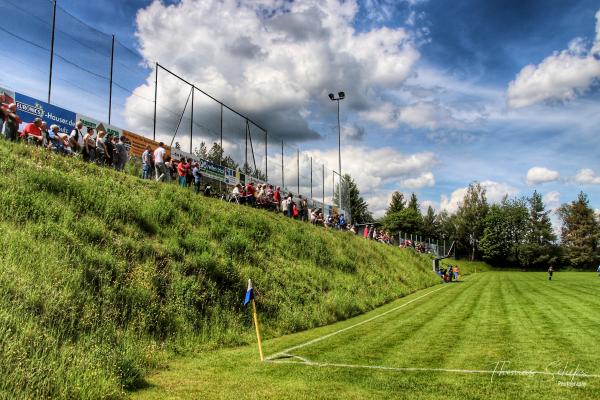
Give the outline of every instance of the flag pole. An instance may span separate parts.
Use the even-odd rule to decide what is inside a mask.
[[[261,338],[260,333],[258,320],[256,306],[254,298],[252,298],[253,314],[254,323],[257,337],[258,346],[261,362],[264,361]]]

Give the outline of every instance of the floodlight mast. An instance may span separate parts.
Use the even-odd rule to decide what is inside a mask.
[[[340,100],[345,99],[345,92],[339,90],[337,99],[333,93],[329,93],[328,97],[332,101],[337,101],[337,111],[338,133],[338,162],[339,160],[338,166],[338,170],[340,178],[340,186],[342,178],[341,155],[341,137],[340,114]],[[341,209],[341,192],[340,194],[339,205]]]

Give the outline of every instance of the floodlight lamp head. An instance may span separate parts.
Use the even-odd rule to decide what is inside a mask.
[[[330,99],[331,100],[333,101],[334,99],[334,94],[332,93],[331,93],[328,95]]]
[[[340,92],[338,93],[339,99],[344,99],[345,97],[345,92],[341,91],[343,92]]]

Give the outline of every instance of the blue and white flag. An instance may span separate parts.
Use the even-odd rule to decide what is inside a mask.
[[[250,279],[248,281],[248,288],[245,296],[244,305],[245,306],[254,298],[253,289],[252,283]]]

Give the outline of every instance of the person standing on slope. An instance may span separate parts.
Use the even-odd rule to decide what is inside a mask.
[[[548,269],[548,279],[551,280],[552,280],[552,278],[554,270],[551,264]]]
[[[151,175],[152,159],[152,153],[150,145],[146,145],[145,150],[142,154],[142,179],[150,179]]]
[[[165,162],[166,151],[164,148],[164,143],[160,142],[158,147],[154,151],[153,155],[155,167],[156,181],[162,181],[166,179],[168,182],[170,177],[167,173]]]
[[[199,194],[200,191],[201,181],[202,176],[200,171],[199,164],[200,163],[196,162],[193,168],[192,173],[194,180],[194,189],[196,194]]]

